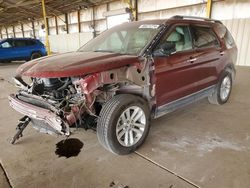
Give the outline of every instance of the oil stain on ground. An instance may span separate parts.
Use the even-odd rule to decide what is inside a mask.
[[[68,158],[70,157],[77,156],[80,152],[83,146],[83,141],[82,143],[79,139],[73,138],[68,138],[70,139],[63,140],[57,143],[56,145],[56,149],[55,154],[59,156],[57,157],[64,157]]]

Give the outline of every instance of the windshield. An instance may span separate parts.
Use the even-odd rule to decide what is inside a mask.
[[[124,54],[135,55],[139,55],[140,53],[144,48],[154,37],[159,31],[160,29],[160,25],[156,24],[145,24],[135,23],[131,23],[129,24],[125,24],[118,26],[115,27],[106,31],[79,49],[78,51],[87,52],[106,52]]]

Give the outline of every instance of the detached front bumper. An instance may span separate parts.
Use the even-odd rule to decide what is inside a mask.
[[[43,129],[47,129],[44,127],[49,126],[48,129],[49,130],[53,130],[54,132],[55,133],[61,135],[70,135],[69,127],[67,123],[66,122],[62,120],[63,119],[51,111],[47,109],[36,106],[23,101],[17,98],[16,95],[12,94],[9,97],[9,103],[11,107],[20,113],[29,117],[32,119],[34,119],[44,123]]]

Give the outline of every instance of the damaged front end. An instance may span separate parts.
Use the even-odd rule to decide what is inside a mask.
[[[153,106],[154,102],[151,101],[154,97],[154,84],[151,83],[151,76],[154,69],[151,59],[143,58],[133,65],[123,66],[123,67],[101,72],[88,74],[82,76],[78,76],[55,78],[40,78],[32,77],[31,80],[32,80],[31,84],[26,84],[23,80],[21,76],[16,76],[14,79],[16,86],[20,88],[18,92],[9,96],[9,103],[12,108],[29,118],[26,122],[26,124],[28,120],[32,123],[33,127],[41,132],[53,135],[63,135],[70,136],[70,127],[83,127],[86,129],[91,128],[95,129],[95,123],[103,104],[115,95],[122,93],[130,93],[142,96],[144,98]]]

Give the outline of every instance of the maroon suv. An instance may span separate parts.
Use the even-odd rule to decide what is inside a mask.
[[[25,115],[17,126],[18,132],[13,138],[12,143],[21,136],[23,130],[31,120],[33,127],[45,133],[69,136],[71,127],[80,127],[96,129],[99,142],[108,150],[117,154],[127,154],[137,149],[145,140],[149,131],[150,119],[158,117],[206,97],[212,104],[223,104],[227,102],[232,88],[232,83],[235,73],[235,64],[237,57],[237,48],[231,35],[221,21],[195,17],[175,16],[169,19],[161,20],[140,21],[122,24],[104,32],[75,52],[67,53],[45,57],[28,62],[19,67],[15,79],[16,85],[21,89],[16,93],[9,96],[10,105],[17,111]],[[26,76],[31,78],[31,83],[27,84],[22,78]]]

